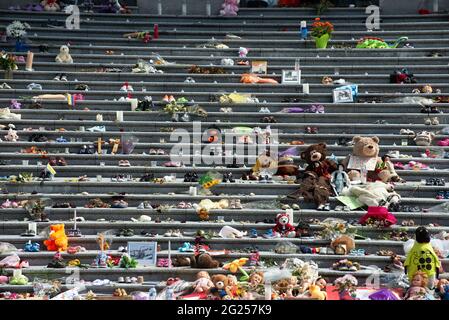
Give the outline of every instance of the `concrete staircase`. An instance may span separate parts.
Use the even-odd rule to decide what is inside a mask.
[[[449,179],[448,158],[422,158],[428,147],[401,144],[408,137],[400,134],[400,129],[437,131],[431,150],[449,151],[447,147],[436,146],[436,142],[448,136],[440,132],[448,125],[447,103],[434,104],[445,113],[438,114],[440,124],[429,127],[423,123],[427,115],[420,113],[420,105],[394,102],[395,98],[410,96],[413,89],[428,84],[441,90],[442,94],[424,94],[420,96],[431,98],[448,95],[449,27],[448,14],[381,16],[381,31],[366,33],[364,9],[333,8],[321,17],[334,23],[336,29],[327,50],[316,50],[312,40],[300,41],[297,28],[300,20],[307,20],[309,25],[315,17],[313,9],[242,9],[238,17],[118,15],[82,13],[81,30],[48,27],[48,19],[64,22],[65,14],[0,10],[0,30],[14,20],[30,23],[29,45],[34,54],[34,72],[25,71],[22,62],[12,80],[0,79],[0,83],[7,82],[13,89],[0,89],[0,103],[5,108],[13,98],[22,103],[22,109],[12,111],[22,116],[20,120],[0,119],[2,125],[15,124],[20,138],[18,142],[0,142],[0,176],[16,175],[26,171],[38,177],[47,162],[38,154],[26,154],[19,151],[33,146],[46,150],[49,157],[63,156],[69,165],[55,168],[58,172],[54,181],[19,183],[0,180],[0,202],[9,199],[25,200],[33,196],[51,199],[46,209],[51,221],[38,223],[38,232],[57,222],[65,223],[68,230],[73,224],[73,209],[52,208],[52,204],[66,202],[76,204],[78,216],[86,218],[77,224],[84,236],[69,239],[70,246],[83,245],[88,251],[74,255],[62,254],[66,261],[76,258],[90,264],[98,252],[96,233],[108,230],[134,229],[134,237],[113,237],[112,253],[121,255],[116,249],[130,241],[157,241],[161,248],[158,256],[167,257],[169,240],[173,255],[187,255],[176,251],[184,242],[193,242],[195,232],[200,229],[218,232],[225,224],[243,231],[258,230],[259,238],[227,239],[215,237],[207,241],[214,250],[231,249],[231,254],[216,257],[222,262],[249,255],[241,250],[257,246],[263,258],[282,263],[288,256],[318,262],[322,275],[331,280],[346,272],[332,270],[332,263],[344,258],[382,268],[390,262],[388,257],[376,256],[378,250],[387,249],[403,255],[403,242],[382,239],[391,230],[405,230],[411,238],[415,228],[399,226],[406,219],[413,219],[417,225],[435,224],[428,228],[434,233],[449,229],[448,212],[426,212],[422,210],[448,201],[434,199],[438,191],[449,191],[449,187],[425,186],[421,180],[434,177]],[[402,170],[397,172],[408,182],[396,187],[402,198],[402,204],[419,207],[419,212],[397,212],[398,225],[388,229],[357,226],[358,233],[365,236],[366,240],[356,240],[357,247],[366,251],[366,256],[351,256],[300,254],[276,254],[273,250],[276,244],[287,239],[265,239],[259,236],[274,225],[262,221],[284,211],[273,204],[296,189],[297,185],[278,182],[272,184],[250,183],[223,183],[214,188],[214,196],[189,196],[188,189],[197,183],[183,182],[184,173],[196,171],[201,175],[213,169],[205,164],[175,168],[164,167],[163,163],[169,161],[169,155],[149,155],[149,149],[162,149],[168,154],[174,145],[164,128],[183,128],[192,131],[192,122],[172,122],[169,115],[160,112],[165,94],[192,99],[208,112],[207,119],[202,120],[203,129],[213,125],[225,129],[240,126],[265,127],[261,120],[266,114],[258,113],[259,107],[268,107],[277,121],[270,126],[279,130],[279,151],[291,147],[288,143],[293,140],[305,140],[302,150],[312,143],[326,142],[330,151],[340,160],[351,152],[352,147],[337,145],[338,137],[351,138],[355,135],[378,135],[382,154],[394,149],[413,157],[393,160],[399,162],[418,161],[428,165],[430,170]],[[303,94],[300,85],[249,85],[240,83],[240,75],[249,71],[247,66],[224,67],[226,74],[208,75],[187,73],[192,64],[205,67],[219,64],[222,58],[237,59],[239,46],[250,48],[248,60],[268,60],[268,75],[281,81],[282,69],[292,69],[296,58],[301,57],[302,81],[310,84],[310,94]],[[95,286],[95,292],[112,292],[115,287],[143,291],[156,282],[160,288],[168,277],[176,276],[191,281],[198,270],[190,268],[153,268],[80,269],[80,277],[88,281],[107,278],[115,283],[105,287]],[[42,235],[31,238],[19,236],[27,227],[25,209],[0,209],[0,242],[8,242],[21,249],[28,240],[40,242],[43,250],[37,253],[19,253],[20,257],[29,261],[31,267],[22,272],[31,278],[64,278],[67,270],[46,268],[54,253],[44,250]],[[131,133],[139,139],[132,155],[82,155],[77,152],[84,145],[96,144],[97,139],[119,138],[124,133]],[[212,210],[212,221],[222,215],[226,222],[200,222],[194,209],[176,209],[180,201],[196,203],[204,199],[241,199],[244,209]],[[323,75],[359,84],[359,101],[351,104],[332,104],[332,86],[321,85]],[[413,48],[366,50],[353,49],[358,39],[368,35],[392,41],[401,36],[408,36]],[[330,217],[352,220],[360,218],[366,211],[316,211],[310,204],[300,202],[301,210],[295,212],[295,226],[298,219],[323,219]],[[82,93],[85,97],[72,109],[63,101],[42,101],[42,109],[31,109],[33,94]],[[127,94],[119,90],[125,81],[134,87],[132,97],[140,99],[152,95],[156,109],[144,112],[131,111],[129,102],[117,100]],[[173,64],[155,67],[165,73],[148,74],[130,73],[138,59],[149,60],[154,52]],[[107,203],[116,193],[126,193],[127,209],[84,209],[88,199],[100,198]],[[223,92],[252,93],[261,103],[224,105],[210,100]],[[416,75],[418,85],[389,84],[389,74],[404,66]],[[145,44],[140,40],[123,38],[124,33],[152,29],[155,22],[159,25],[160,38]],[[308,107],[312,102],[325,105],[325,114],[295,114],[277,113],[284,108],[294,106]],[[60,46],[69,42],[74,64],[60,64],[53,62]],[[159,178],[176,173],[177,182],[163,183],[139,182],[139,177],[150,172]],[[327,246],[330,242],[323,240],[295,238],[287,240],[299,245],[313,247]],[[166,211],[136,209],[142,201],[176,206]],[[118,276],[141,276],[147,281],[143,285],[116,283]],[[252,166],[237,168],[215,167],[218,172],[232,172],[237,179]],[[24,130],[30,126],[49,138],[48,142],[29,142],[29,137],[37,132]],[[0,291],[32,291],[32,286],[0,285]],[[226,44],[228,49],[199,48],[211,40]],[[181,238],[161,236],[169,229],[179,229],[186,234]],[[118,174],[132,175],[133,181],[111,182],[110,178]],[[270,209],[253,209],[251,203],[272,200]],[[88,132],[80,129],[104,125],[107,132]],[[361,280],[373,273],[367,269],[352,273]],[[153,222],[131,222],[143,214],[152,216]],[[43,91],[29,91],[27,85],[34,82],[42,85]],[[319,127],[319,134],[305,134],[304,129],[309,126]],[[124,111],[124,122],[115,122],[115,111]],[[59,73],[67,74],[68,82],[52,80]],[[80,83],[89,85],[89,91],[76,91],[75,86]],[[121,72],[94,72],[101,68],[120,68]],[[128,159],[132,167],[118,167],[118,161]],[[14,52],[14,43],[2,43],[2,48]],[[49,52],[38,52],[41,44],[48,44]],[[233,113],[222,113],[220,107],[233,107]],[[140,236],[142,231],[161,235],[157,237]],[[77,182],[80,175],[87,175],[91,181]],[[287,98],[299,98],[299,103],[282,102]],[[311,227],[317,233],[322,227],[315,222]],[[185,83],[186,76],[194,78],[195,83]],[[449,259],[443,259],[443,268],[449,268]],[[55,139],[62,136],[69,142],[59,143]],[[226,38],[229,32],[243,39]],[[225,273],[220,269],[211,269],[210,273]],[[441,57],[428,57],[435,50]],[[96,121],[96,114],[103,115],[103,121]],[[339,203],[332,197],[332,209]],[[294,157],[295,162],[304,165],[299,157]],[[12,274],[13,269],[5,269],[6,274]],[[375,97],[380,103],[370,103]]]

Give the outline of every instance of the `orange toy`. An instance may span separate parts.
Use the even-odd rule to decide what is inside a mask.
[[[63,224],[55,224],[57,225],[52,225],[50,226],[50,230],[49,239],[44,241],[44,245],[46,246],[48,251],[66,251],[68,247],[68,239],[65,233],[65,225]]]
[[[261,78],[254,74],[242,74],[241,80],[239,80],[243,83],[263,83],[278,84],[278,81],[275,80],[270,78]]]

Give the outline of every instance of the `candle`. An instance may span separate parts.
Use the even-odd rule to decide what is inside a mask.
[[[77,228],[77,217],[76,208],[74,211],[74,225],[73,229],[76,230]]]
[[[25,70],[28,71],[33,71],[32,67],[33,63],[34,53],[30,51],[29,50],[27,54]]]
[[[138,106],[138,99],[132,98],[134,99],[129,99],[129,100],[131,104],[131,111],[135,111],[135,110]]]
[[[116,111],[116,117],[117,121],[122,122],[123,120],[123,111]]]
[[[183,0],[182,7],[182,15],[187,15],[187,5],[186,0]]]
[[[305,94],[309,94],[310,92],[310,88],[308,83],[304,83],[303,86],[303,93]]]
[[[154,24],[153,34],[153,38],[156,39],[160,38],[159,37],[159,33],[158,24]]]
[[[197,187],[193,186],[192,185],[189,189],[189,194],[192,196],[197,196]]]
[[[102,152],[102,140],[100,136],[97,141],[97,150],[98,154],[101,154]]]
[[[207,16],[211,16],[211,5],[210,0],[207,0],[206,5],[206,14]]]
[[[22,164],[25,166],[27,166],[29,164],[29,160],[22,160]]]
[[[285,212],[289,217],[290,222],[293,223],[294,219],[293,221],[294,218],[293,213],[293,209],[286,209]]]
[[[22,274],[22,269],[14,269],[13,272],[13,277],[20,277]]]
[[[264,286],[265,296],[265,300],[272,300],[271,293],[272,295],[272,290],[270,281],[265,281]]]
[[[306,28],[307,26],[307,22],[303,20],[302,22],[301,20],[301,28]]]
[[[162,4],[161,0],[158,1],[158,7],[157,5],[158,9],[158,15],[162,15]]]
[[[28,225],[28,229],[33,232],[35,233],[33,234],[37,234],[37,223],[35,222],[29,222]]]
[[[96,121],[100,121],[99,122],[103,121],[103,117],[102,114],[97,114],[96,117]]]

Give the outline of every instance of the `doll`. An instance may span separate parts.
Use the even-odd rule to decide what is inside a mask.
[[[254,289],[258,287],[259,285],[263,284],[264,278],[264,276],[262,272],[255,272],[250,275],[249,280],[250,287]]]
[[[405,272],[408,276],[410,281],[412,280],[417,271],[422,271],[427,275],[429,288],[433,289],[435,279],[439,278],[439,268],[441,268],[441,263],[430,243],[430,236],[429,232],[426,228],[421,226],[415,230],[415,241],[413,246],[408,253],[404,264]]]
[[[214,288],[214,285],[211,280],[209,273],[205,271],[201,271],[197,273],[196,280],[193,285],[194,289],[194,292],[201,293],[208,293],[213,286]]]
[[[344,171],[344,167],[342,163],[338,165],[338,170],[333,172],[331,175],[331,184],[333,188],[336,195],[338,195],[342,192],[344,188],[349,188],[351,183],[348,174]]]
[[[426,273],[419,271],[414,274],[414,275],[411,280],[411,285],[409,289],[407,291],[404,297],[404,300],[426,300],[426,297],[428,293],[428,289],[427,288],[429,279]]]
[[[238,296],[237,289],[238,289],[237,287],[238,281],[236,276],[231,274],[230,274],[228,275],[227,276],[228,280],[228,284],[226,288],[225,289],[227,293],[227,294],[230,298],[234,298]]]
[[[436,290],[435,290],[437,294],[441,299],[442,300],[449,300],[449,281],[446,279],[440,279],[437,286]]]

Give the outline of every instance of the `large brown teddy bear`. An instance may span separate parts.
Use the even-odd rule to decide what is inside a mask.
[[[311,145],[305,150],[301,153],[301,157],[307,164],[305,171],[312,171],[316,173],[322,182],[329,182],[331,178],[331,173],[337,169],[337,164],[333,161],[327,159],[327,145],[324,143],[320,143]]]
[[[212,276],[212,282],[214,286],[210,291],[213,295],[214,296],[219,298],[222,299],[227,296],[226,288],[228,285],[228,279],[226,275],[221,274],[217,274]]]
[[[317,208],[317,210],[328,211],[330,210],[329,205],[329,198],[331,194],[331,189],[330,185],[323,177],[319,177],[315,172],[311,171],[304,171],[303,176],[299,189],[288,196],[290,198],[297,200],[302,196],[305,202],[314,202]]]
[[[355,136],[353,139],[353,149],[352,154],[347,156],[342,162],[345,168],[349,171],[348,174],[352,181],[359,179],[360,177],[361,164],[365,162],[367,169],[367,180],[372,181],[381,180],[382,182],[399,181],[400,179],[394,170],[394,167],[390,165],[384,165],[383,161],[379,156],[379,140],[378,136],[368,137]],[[352,156],[354,159],[358,161],[351,161]]]

